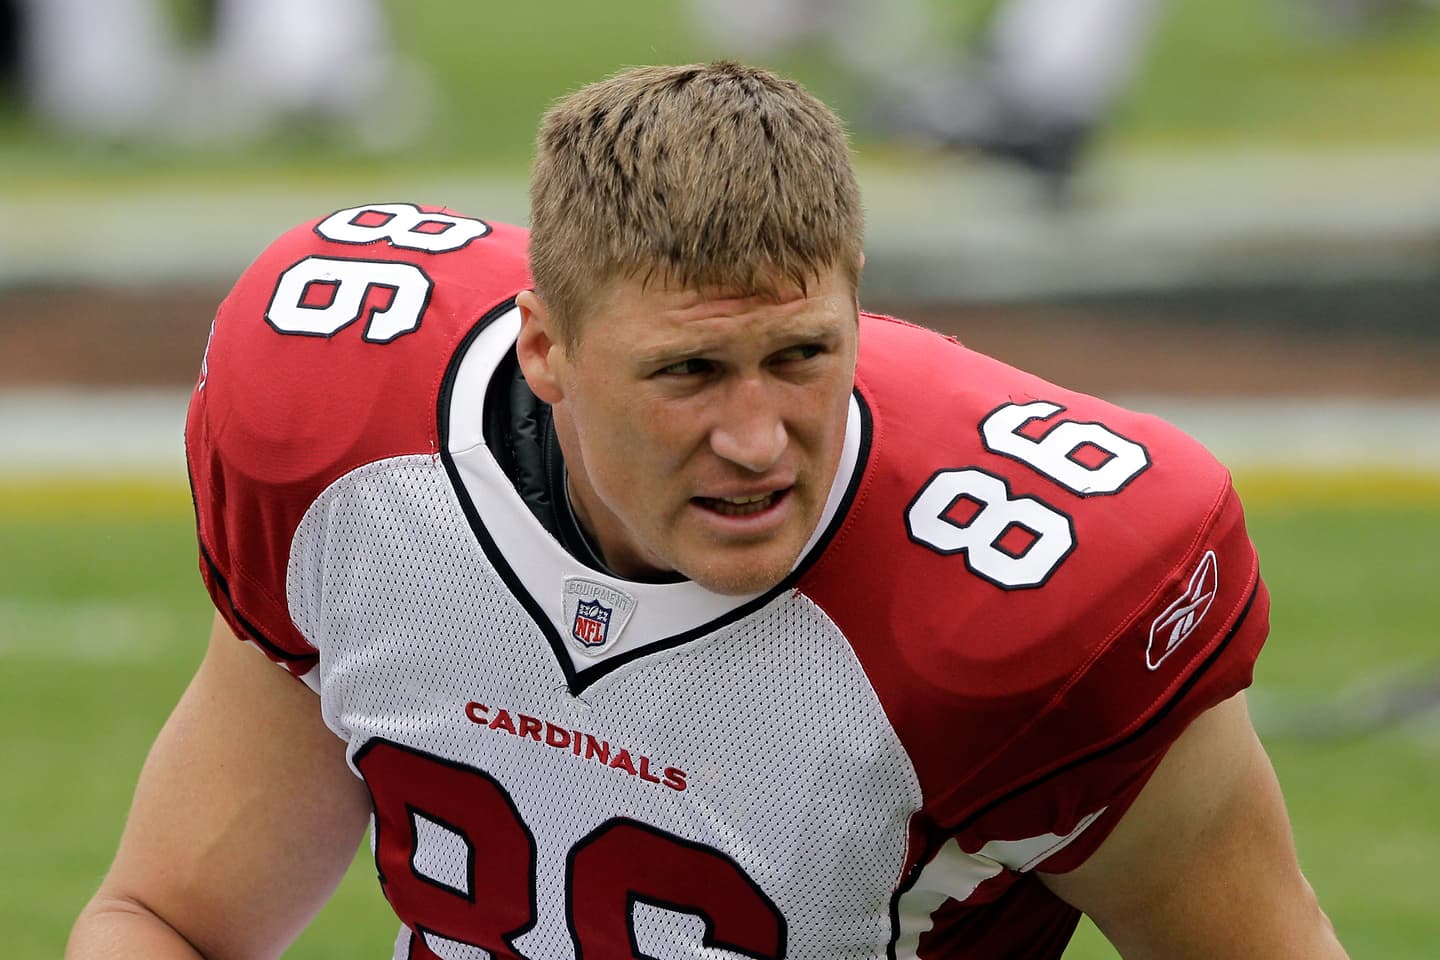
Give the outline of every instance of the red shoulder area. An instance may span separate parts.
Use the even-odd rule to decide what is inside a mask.
[[[290,539],[306,508],[325,487],[350,470],[382,458],[438,452],[437,405],[442,383],[458,344],[479,323],[528,286],[527,233],[521,228],[467,217],[444,208],[403,203],[380,203],[351,208],[299,225],[275,240],[244,272],[217,311],[187,418],[186,447],[207,577],[222,607],[234,606],[232,624],[243,633],[268,633],[272,644],[297,656],[305,653],[284,608],[284,579]]]
[[[1165,421],[1060,387],[966,348],[954,340],[891,318],[863,317],[857,386],[870,418],[870,445],[861,482],[843,527],[800,586],[840,625],[852,642],[909,751],[937,819],[959,823],[1035,779],[1118,747],[1167,710],[1191,693],[1237,624],[1246,619],[1259,630],[1206,698],[1243,686],[1264,629],[1264,610],[1252,610],[1258,586],[1257,564],[1227,472],[1201,445]]]

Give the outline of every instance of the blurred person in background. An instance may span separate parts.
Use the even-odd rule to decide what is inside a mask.
[[[1165,0],[997,0],[970,42],[952,43],[933,0],[690,0],[695,21],[715,47],[755,60],[802,50],[817,50],[867,88],[862,117],[872,135],[972,151],[1013,164],[1039,177],[1052,199],[1063,201],[1092,141],[1139,72],[1150,39],[1159,24]],[[1288,12],[1309,29],[1347,39],[1416,11],[1440,9],[1440,0],[1288,0],[1274,12]]]
[[[1407,15],[1427,10],[1431,11],[1440,10],[1440,0],[1297,0],[1301,7],[1300,11],[1311,28],[1324,35],[1343,39],[1357,36],[1367,31],[1398,23]]]
[[[182,87],[170,24],[160,4],[152,0],[23,0],[22,74],[26,107],[38,121],[64,134],[107,138],[144,137],[155,132]]]
[[[1283,798],[1242,696],[1268,632],[1268,596],[1228,472],[1195,441],[1164,422],[1043,381],[925,329],[859,309],[864,209],[841,120],[796,83],[735,63],[630,69],[568,96],[547,113],[536,142],[530,231],[409,202],[359,205],[297,225],[259,255],[217,311],[192,398],[185,433],[203,579],[216,609],[207,655],[148,756],[112,869],[74,927],[68,958],[276,957],[331,894],[370,825],[378,879],[401,922],[396,959],[686,957],[1059,959],[1084,909],[1126,957],[1340,960],[1344,955],[1297,863]]]
[[[194,50],[182,43],[167,4],[152,0],[20,0],[25,4],[23,60],[27,106],[42,123],[67,134],[113,140],[158,138],[186,142],[228,144],[262,136],[277,129],[310,127],[320,132],[337,131],[380,143],[412,136],[420,115],[397,107],[410,91],[412,76],[398,68],[378,0],[210,0],[201,12],[206,35]]]
[[[839,67],[855,74],[868,89],[868,116],[871,133],[974,151],[1013,163],[1035,174],[1059,198],[1079,167],[1086,147],[1136,72],[1159,13],[1160,0],[1005,0],[989,15],[977,40],[967,50],[948,45],[931,0],[897,0],[887,3],[853,0],[691,0],[697,19],[713,43],[751,58],[766,57],[804,46],[821,47]]]

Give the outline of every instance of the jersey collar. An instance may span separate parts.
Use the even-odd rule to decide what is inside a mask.
[[[788,590],[819,554],[843,520],[861,473],[868,444],[868,415],[857,393],[852,393],[842,454],[820,520],[787,579],[766,593],[735,596],[716,594],[688,580],[655,583],[626,580],[582,559],[528,505],[486,437],[486,403],[499,393],[489,388],[512,351],[520,325],[520,310],[509,300],[480,321],[457,352],[441,392],[438,414],[443,460],[458,499],[479,544],[503,580],[549,640],[569,684],[575,692],[629,661],[709,634],[753,612]],[[581,637],[604,638],[603,642],[587,647]]]

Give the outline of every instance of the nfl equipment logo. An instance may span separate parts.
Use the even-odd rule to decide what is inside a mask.
[[[607,642],[612,609],[597,601],[583,601],[579,602],[572,626],[572,637],[583,646],[589,648],[602,646]]]
[[[562,598],[564,619],[556,622],[555,627],[561,631],[568,620],[572,650],[587,657],[596,658],[603,656],[617,643],[636,607],[636,598],[610,584],[584,577],[569,576],[564,579]]]

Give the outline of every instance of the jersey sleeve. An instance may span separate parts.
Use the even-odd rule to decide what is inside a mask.
[[[1167,423],[1043,381],[931,334],[882,317],[862,326],[861,393],[872,418],[870,459],[848,521],[804,585],[850,639],[914,766],[925,800],[919,824],[930,850],[953,839],[965,853],[987,857],[1014,871],[1072,869],[1100,845],[1173,743],[1195,717],[1248,686],[1268,628],[1268,597],[1229,472],[1198,443]]]
[[[525,230],[464,217],[442,208],[390,203],[351,208],[296,227],[271,244],[241,276],[216,313],[186,420],[186,459],[196,512],[201,574],[212,600],[233,630],[301,677],[316,663],[317,650],[293,622],[287,601],[287,572],[294,533],[316,497],[340,476],[374,461],[416,453],[438,454],[437,402],[448,361],[465,335],[528,284]]]
[[[1004,864],[1012,869],[1063,873],[1083,863],[1112,831],[1175,740],[1200,714],[1245,689],[1252,681],[1255,662],[1269,631],[1269,599],[1236,495],[1228,485],[1192,545],[1134,609],[1052,693],[1045,707],[993,760],[981,778],[997,788],[958,824],[967,850],[1022,838],[1049,837],[1051,842],[1021,847],[1024,855]]]

